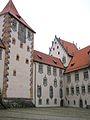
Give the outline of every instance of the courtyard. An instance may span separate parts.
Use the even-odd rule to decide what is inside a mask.
[[[74,108],[27,108],[23,109],[21,108],[19,109],[11,109],[3,110],[5,109],[0,110],[0,120],[22,120],[20,119],[25,120],[90,120],[90,109],[86,109]]]

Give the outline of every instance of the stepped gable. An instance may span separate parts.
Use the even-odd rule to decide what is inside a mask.
[[[74,71],[85,68],[90,66],[90,45],[80,50],[75,54],[67,68],[65,73],[73,72]]]
[[[0,48],[6,49],[5,48],[5,46],[2,40],[0,38]]]
[[[5,7],[0,14],[1,15],[8,13],[12,15],[14,17],[20,22],[23,24],[34,33],[36,32],[23,20],[23,19],[18,12],[12,1],[13,0],[9,0],[9,1]]]
[[[64,69],[64,67],[60,59],[57,58],[46,54],[38,51],[34,50],[33,55],[33,60],[37,62],[38,62],[49,65],[53,66]]]
[[[69,54],[67,55],[73,56],[78,50],[75,44],[73,43],[68,42],[59,38],[58,40],[60,44],[64,47],[65,51]]]

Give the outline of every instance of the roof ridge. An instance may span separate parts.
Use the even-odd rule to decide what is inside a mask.
[[[13,2],[11,1],[13,0],[9,0],[9,1],[1,12],[1,14],[6,14],[4,13],[10,12],[16,15],[16,16],[20,16]]]
[[[34,50],[36,52],[46,55],[52,58],[59,59],[61,62],[61,59],[54,56],[49,55],[49,54],[41,52],[40,51]]]

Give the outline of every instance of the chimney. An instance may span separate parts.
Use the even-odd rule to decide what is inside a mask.
[[[77,48],[77,44],[76,42],[76,46]]]

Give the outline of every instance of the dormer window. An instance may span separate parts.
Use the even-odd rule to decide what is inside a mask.
[[[58,63],[54,60],[53,59],[54,64],[56,64]]]
[[[73,63],[72,62],[71,67],[74,66],[75,63]]]
[[[39,59],[41,59],[43,58],[39,55],[37,55]]]

